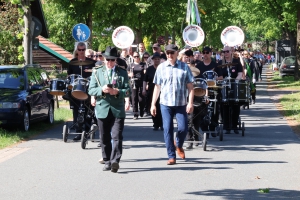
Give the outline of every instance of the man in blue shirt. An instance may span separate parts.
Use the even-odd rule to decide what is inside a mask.
[[[187,113],[191,113],[193,110],[193,102],[194,94],[193,83],[194,79],[191,70],[187,64],[177,60],[178,52],[178,47],[173,44],[168,44],[165,49],[167,56],[167,60],[158,66],[153,82],[155,86],[152,99],[151,108],[151,113],[154,117],[156,114],[156,108],[155,104],[160,93],[160,106],[163,120],[164,138],[166,145],[169,159],[167,163],[169,165],[176,164],[176,159],[175,148],[179,156],[183,159],[185,159],[185,154],[182,147],[188,131],[188,120]],[[175,115],[178,126],[178,131],[176,141],[174,141],[174,128],[173,119]]]

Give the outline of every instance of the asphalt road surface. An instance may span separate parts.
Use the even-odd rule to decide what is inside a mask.
[[[62,140],[62,125],[46,132],[28,141],[6,149],[0,150],[0,200],[11,200],[28,199],[33,200],[106,199],[229,199],[300,199],[300,152],[299,139],[292,131],[285,120],[279,113],[267,93],[266,82],[262,81],[257,85],[258,91],[256,104],[250,106],[250,110],[241,110],[241,117],[246,127],[245,136],[234,134],[224,135],[224,141],[219,141],[219,138],[209,138],[206,152],[200,147],[186,152],[186,160],[177,159],[177,164],[172,166],[165,165],[168,159],[162,131],[153,131],[150,117],[133,120],[132,112],[128,111],[124,132],[124,150],[118,173],[102,171],[103,165],[97,162],[101,157],[101,151],[97,146],[97,142],[89,142],[84,150],[80,147],[80,142],[74,142],[70,139],[66,144]],[[260,193],[259,189],[268,193]]]

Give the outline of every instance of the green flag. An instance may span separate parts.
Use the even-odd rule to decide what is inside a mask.
[[[195,2],[194,1],[196,0],[191,0],[191,24],[195,24],[196,26],[197,22],[196,19],[196,15]]]

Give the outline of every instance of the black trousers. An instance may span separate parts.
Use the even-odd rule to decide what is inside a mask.
[[[122,151],[123,133],[125,118],[115,118],[112,112],[110,108],[107,118],[98,118],[98,124],[100,135],[100,141],[102,149],[102,157],[106,164],[117,162],[119,163],[122,155]]]
[[[143,88],[142,81],[135,81],[135,88],[137,89],[133,89],[134,86],[131,87],[132,95],[131,93],[132,103],[133,111],[134,113],[138,113],[140,110],[140,114],[143,114],[145,105],[145,98],[142,93]]]
[[[157,128],[162,127],[163,127],[163,123],[161,111],[160,105],[159,101],[160,103],[160,97],[158,97],[158,98],[155,105],[156,105],[156,117],[152,116],[153,126]],[[151,108],[152,100],[152,99],[154,88],[150,88],[148,89],[148,93],[147,95],[148,99],[150,102],[149,107],[150,105],[149,109]]]
[[[206,122],[204,122],[204,117],[206,116],[207,112],[207,105],[204,103],[203,102],[200,106],[196,107],[194,107],[194,109],[193,113],[189,114],[188,117],[188,129],[187,140],[190,141],[199,141],[199,136],[192,131],[192,129],[194,127],[196,130],[197,131],[199,132],[200,127],[205,127]],[[191,125],[192,123],[193,125],[193,127]]]
[[[223,116],[222,115],[223,121],[223,129],[226,130],[233,130],[237,128],[239,116],[240,114],[240,105],[238,104],[233,103],[229,102],[230,103],[224,103],[222,104]]]
[[[254,85],[254,91],[251,91],[252,100],[256,100],[256,83],[252,85]]]

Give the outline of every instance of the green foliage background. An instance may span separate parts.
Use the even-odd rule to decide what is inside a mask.
[[[22,45],[22,33],[20,25],[18,23],[19,17],[19,13],[17,8],[10,3],[6,3],[8,4],[0,4],[0,11],[1,9],[0,16],[0,50],[0,64],[18,64],[19,62],[18,58],[19,52],[22,52],[22,48],[19,48],[20,45]]]

